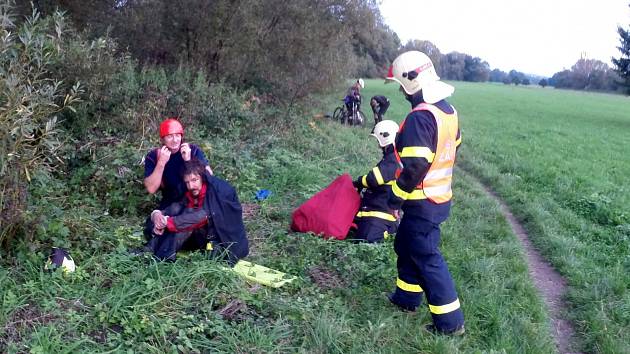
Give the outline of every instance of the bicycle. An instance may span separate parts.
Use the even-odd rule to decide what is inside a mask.
[[[365,114],[361,111],[357,102],[352,102],[352,111],[350,112],[347,108],[344,102],[341,106],[337,107],[334,111],[332,118],[335,121],[339,121],[343,125],[356,125],[363,126],[365,123]]]

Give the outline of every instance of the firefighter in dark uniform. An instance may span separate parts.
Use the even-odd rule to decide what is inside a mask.
[[[390,234],[396,233],[396,218],[389,208],[387,203],[392,184],[396,176],[399,165],[396,159],[393,144],[399,127],[395,121],[385,120],[376,125],[372,134],[377,140],[379,145],[382,149],[383,157],[375,167],[367,174],[359,177],[353,183],[359,192],[364,189],[360,209],[355,218],[357,229],[354,238],[367,241],[371,243],[380,242]]]
[[[374,123],[375,125],[382,121],[384,115],[390,106],[390,102],[388,98],[384,96],[380,95],[374,95],[370,100],[370,105],[372,109],[374,117]]]
[[[461,142],[457,113],[453,107],[444,100],[454,92],[454,87],[440,81],[429,57],[420,51],[408,51],[395,58],[386,79],[399,83],[406,98],[411,104],[412,110],[401,124],[395,143],[397,157],[402,165],[401,173],[393,183],[388,202],[391,209],[401,209],[404,213],[396,237],[394,247],[398,256],[397,263],[398,274],[396,290],[388,296],[391,302],[404,310],[413,311],[421,304],[423,292],[426,297],[433,322],[425,327],[429,332],[450,335],[460,335],[464,333],[464,318],[454,283],[446,263],[439,250],[440,236],[440,225],[449,216],[452,194],[451,186],[456,150]]]

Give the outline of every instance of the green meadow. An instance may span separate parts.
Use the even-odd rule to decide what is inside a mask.
[[[143,215],[128,215],[94,224],[96,235],[107,241],[106,248],[99,244],[75,257],[79,270],[69,275],[42,272],[43,254],[34,254],[0,270],[0,348],[7,352],[62,353],[123,352],[162,353],[167,352],[294,353],[554,353],[555,347],[545,306],[528,275],[524,252],[496,203],[487,197],[480,182],[497,192],[523,224],[536,247],[568,281],[568,314],[576,329],[575,352],[630,353],[630,221],[628,181],[630,169],[623,151],[628,142],[630,102],[626,97],[536,88],[455,82],[456,92],[451,101],[459,112],[463,139],[454,186],[455,199],[450,219],[443,224],[442,250],[455,280],[466,319],[466,336],[457,339],[424,333],[422,326],[431,320],[427,309],[405,314],[389,304],[385,295],[395,288],[396,271],[391,239],[378,246],[331,240],[289,232],[290,212],[345,171],[354,177],[368,172],[381,157],[377,144],[369,135],[371,114],[365,128],[342,127],[318,114],[333,111],[344,91],[314,101],[306,114],[291,114],[293,137],[281,140],[259,140],[264,149],[239,150],[234,164],[215,164],[215,173],[236,185],[242,201],[255,210],[245,218],[251,244],[249,260],[299,277],[295,282],[276,289],[248,283],[197,252],[181,256],[176,263],[156,263],[151,257],[130,257],[126,248],[139,245]],[[363,111],[369,114],[368,97],[383,93],[393,101],[387,117],[401,122],[409,109],[396,85],[383,85],[381,80],[366,80]],[[224,151],[234,143],[194,132],[190,141],[205,142],[211,162],[231,159]],[[61,196],[65,187],[44,180],[46,187],[59,187],[58,195],[34,195],[52,204],[81,205]],[[122,145],[114,148],[133,155],[129,159],[138,162],[146,151]],[[271,198],[254,203],[253,192],[261,188],[272,190]],[[138,182],[122,188],[140,188],[141,167],[131,165]],[[270,133],[282,127],[268,127]]]
[[[541,88],[455,82],[456,92],[450,101],[459,110],[463,141],[458,163],[463,170],[476,177],[493,190],[504,200],[526,229],[532,241],[550,263],[569,281],[567,301],[569,306],[567,317],[571,319],[587,351],[617,353],[630,351],[630,226],[630,165],[628,158],[630,118],[630,99],[623,96]],[[406,109],[397,107],[390,117],[400,117]],[[387,84],[382,88],[395,97],[395,88],[389,89]],[[372,84],[377,87],[381,85],[378,80]]]

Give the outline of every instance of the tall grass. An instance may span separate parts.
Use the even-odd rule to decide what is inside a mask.
[[[73,352],[139,351],[154,353],[169,352],[398,353],[506,352],[511,353],[550,353],[555,351],[544,306],[528,276],[523,252],[496,204],[486,197],[481,187],[467,174],[456,174],[455,201],[451,218],[444,224],[442,249],[454,277],[466,319],[467,334],[462,338],[435,336],[422,331],[422,325],[431,321],[428,311],[423,308],[415,314],[402,313],[388,303],[385,295],[394,289],[396,276],[395,257],[390,241],[378,246],[324,240],[311,235],[290,233],[288,227],[292,210],[343,172],[356,176],[370,170],[380,157],[379,147],[367,128],[343,127],[313,113],[332,110],[339,98],[315,101],[313,111],[281,119],[291,134],[287,139],[269,141],[264,148],[254,149],[210,136],[208,141],[195,141],[213,145],[208,155],[217,174],[236,185],[243,203],[254,203],[253,192],[263,187],[274,193],[259,205],[259,211],[245,222],[253,248],[249,260],[298,276],[296,282],[276,290],[245,282],[198,253],[182,256],[177,262],[166,264],[126,254],[127,247],[138,243],[141,216],[95,219],[99,230],[89,237],[108,239],[108,248],[87,242],[71,242],[79,271],[69,275],[43,273],[41,253],[21,258],[0,272],[0,351]],[[465,145],[460,163],[477,175],[470,160],[475,148],[475,131],[465,103],[460,102]],[[386,93],[393,102],[388,116],[401,118],[408,109],[394,86],[384,87],[369,81],[365,94]],[[122,188],[142,188],[139,182]],[[70,231],[73,240],[81,239]]]

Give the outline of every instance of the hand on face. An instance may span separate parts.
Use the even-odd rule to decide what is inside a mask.
[[[189,161],[191,158],[191,149],[189,144],[187,143],[182,143],[180,149],[183,161]]]
[[[160,150],[158,152],[158,164],[165,165],[169,161],[171,154],[171,150],[166,146],[162,146]]]

